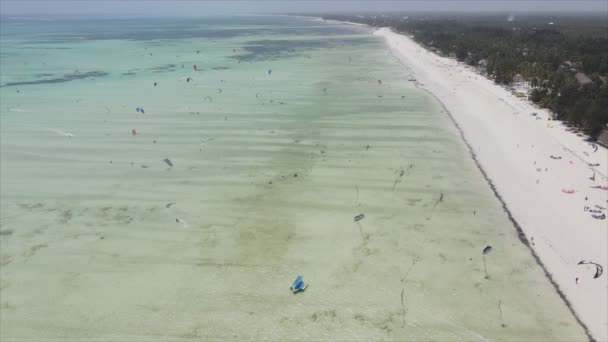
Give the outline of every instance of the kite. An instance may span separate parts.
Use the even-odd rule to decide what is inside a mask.
[[[596,266],[596,272],[593,279],[598,278],[603,274],[603,267],[600,265],[596,263],[589,261],[585,260],[581,260],[578,264],[579,265],[586,265],[591,264]]]
[[[491,252],[492,251],[492,247],[489,245],[487,245],[482,251],[483,264],[484,266],[485,279],[489,279],[489,274],[488,276],[486,264],[485,255]]]

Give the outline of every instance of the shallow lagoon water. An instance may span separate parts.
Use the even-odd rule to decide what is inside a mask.
[[[408,72],[387,51],[382,42],[363,28],[284,17],[240,17],[191,20],[3,21],[0,71],[1,323],[1,340],[198,340],[202,339],[337,340],[585,340],[584,333],[517,235],[440,104],[409,81]],[[309,286],[305,292],[293,296],[288,287],[299,273]],[[487,244],[494,248],[486,257],[487,279],[481,252]],[[354,216],[364,213],[365,218],[355,223]]]

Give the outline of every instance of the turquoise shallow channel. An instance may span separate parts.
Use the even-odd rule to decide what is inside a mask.
[[[294,17],[246,16],[241,17],[186,19],[109,19],[83,20],[2,18],[0,51],[0,208],[1,276],[0,339],[7,341],[325,340],[476,341],[585,341],[585,334],[518,236],[442,106],[414,85],[407,70],[367,28]],[[307,290],[293,295],[289,285],[301,274]],[[489,244],[493,247],[484,260],[482,250]]]

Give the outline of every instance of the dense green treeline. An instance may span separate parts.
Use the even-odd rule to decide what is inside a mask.
[[[567,17],[531,16],[518,18],[502,16],[447,16],[360,15],[356,16],[326,16],[325,18],[363,23],[380,27],[390,27],[397,31],[413,36],[415,40],[438,53],[456,58],[494,79],[496,83],[509,86],[516,82],[526,82],[531,86],[530,99],[541,106],[551,109],[559,119],[583,129],[594,138],[608,125],[608,20],[607,16]]]

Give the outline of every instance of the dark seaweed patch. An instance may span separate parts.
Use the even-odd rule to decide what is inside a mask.
[[[53,78],[41,79],[30,81],[8,82],[1,86],[2,87],[14,86],[23,85],[28,85],[47,84],[68,82],[70,81],[92,77],[102,77],[108,75],[108,72],[98,71],[92,71],[90,72],[77,72],[61,75],[63,76]]]
[[[304,51],[311,50],[336,47],[345,44],[364,44],[374,41],[366,37],[364,38],[336,39],[313,39],[291,40],[258,40],[247,42],[249,43],[242,48],[247,52],[243,54],[230,56],[233,59],[246,62],[253,61],[274,60],[289,57],[302,56]]]
[[[121,73],[121,75],[128,76],[132,76],[137,74],[136,71],[140,71],[141,69],[136,68],[134,69],[130,69],[123,73]]]
[[[166,64],[164,65],[156,66],[144,69],[145,71],[149,71],[158,73],[165,72],[170,72],[175,71],[176,65],[174,64]]]
[[[292,57],[298,55],[295,49],[316,49],[328,47],[330,43],[326,40],[256,40],[250,42],[242,48],[247,52],[239,55],[234,55],[230,57],[239,61],[254,61],[273,60],[288,57]]]

